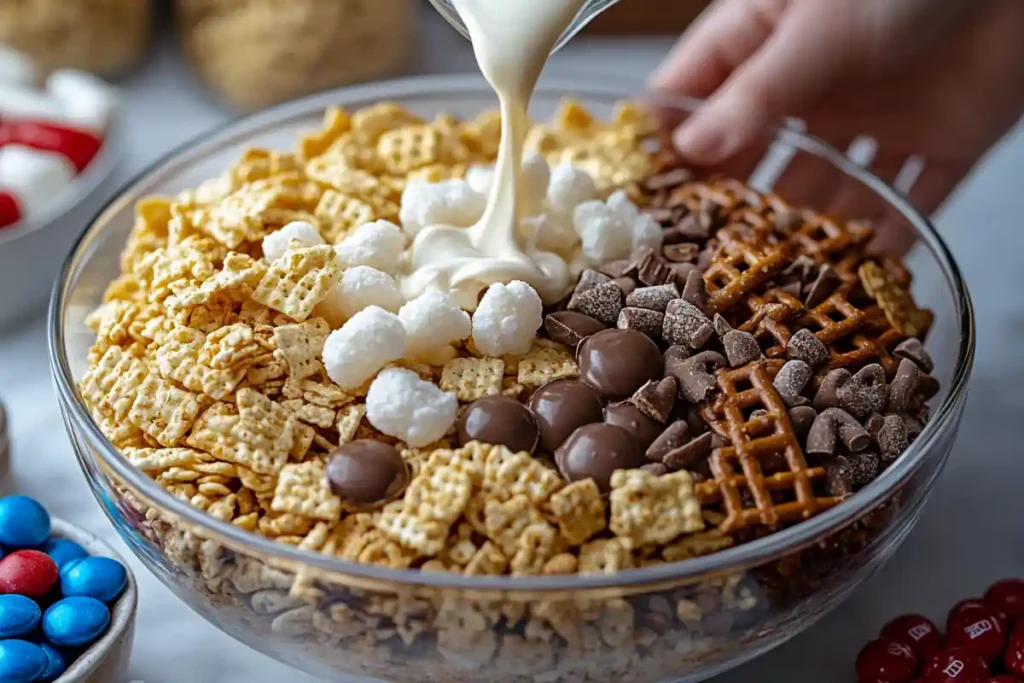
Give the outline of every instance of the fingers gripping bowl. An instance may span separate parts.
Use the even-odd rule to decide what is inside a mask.
[[[853,496],[807,520],[769,533],[765,524],[751,523],[723,544],[713,531],[703,538],[711,547],[684,546],[668,557],[662,547],[633,553],[622,571],[587,574],[510,576],[399,568],[354,562],[310,549],[313,526],[267,538],[216,516],[223,506],[204,511],[169,493],[120,454],[90,415],[76,387],[90,365],[89,350],[97,336],[85,323],[112,279],[134,219],[134,206],[143,196],[177,194],[221,173],[249,147],[289,149],[303,132],[319,129],[325,108],[338,104],[353,110],[389,99],[428,120],[442,111],[468,119],[493,106],[485,85],[477,79],[424,78],[339,91],[309,98],[246,118],[171,155],[138,179],[96,219],[68,261],[51,308],[53,364],[63,413],[80,463],[113,522],[145,564],[194,609],[241,641],[307,672],[337,681],[365,677],[387,680],[473,681],[486,666],[490,678],[515,681],[546,677],[552,680],[699,680],[736,665],[785,641],[829,611],[894,552],[913,524],[949,452],[961,414],[973,351],[973,322],[969,299],[955,266],[932,227],[892,190],[817,141],[788,130],[778,132],[777,146],[827,174],[856,183],[868,215],[885,215],[920,233],[923,246],[915,267],[915,295],[936,314],[928,344],[943,388],[930,402],[933,416],[904,454]],[[606,86],[547,81],[533,98],[533,118],[549,120],[563,97],[576,97],[598,117],[606,118],[628,91]],[[177,473],[186,484],[202,478],[211,497],[225,479],[214,462],[207,473]],[[737,519],[767,514],[738,493]],[[685,117],[686,102],[658,104]],[[745,381],[730,369],[730,381]]]

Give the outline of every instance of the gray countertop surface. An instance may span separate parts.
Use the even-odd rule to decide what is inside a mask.
[[[1024,575],[1024,525],[1014,502],[1024,483],[1024,383],[1024,358],[1019,335],[1024,335],[1024,305],[1019,291],[1024,234],[1024,127],[1018,127],[960,190],[937,223],[960,263],[974,299],[979,324],[977,360],[962,429],[949,465],[919,523],[896,557],[843,605],[808,632],[761,659],[718,679],[723,683],[770,682],[789,683],[852,680],[852,661],[859,647],[891,616],[913,610],[940,620],[955,600],[981,591],[988,583],[1007,575]],[[63,427],[50,380],[42,316],[0,336],[0,394],[9,406],[13,440],[14,488],[44,500],[55,515],[74,520],[116,544],[120,542],[89,493],[74,458]],[[178,682],[256,683],[313,681],[234,641],[188,609],[138,563],[133,563],[140,585],[139,621],[130,678],[148,683]],[[144,69],[123,83],[127,113],[127,160],[119,172],[124,181],[173,146],[230,117],[192,80],[169,43],[158,46]],[[605,74],[640,79],[654,67],[671,42],[666,39],[580,39],[556,57],[550,69]],[[425,24],[417,72],[466,72],[474,69],[469,47],[431,17]]]

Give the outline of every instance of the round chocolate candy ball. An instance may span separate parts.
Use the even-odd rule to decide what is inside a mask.
[[[611,487],[610,482],[613,472],[620,469],[635,469],[647,463],[635,439],[625,429],[609,424],[599,423],[584,426],[576,430],[556,452],[555,460],[563,476],[569,481],[575,481],[592,478],[602,492],[608,492]]]
[[[539,436],[539,427],[536,419],[530,409],[515,399],[504,396],[490,396],[474,401],[465,409],[458,423],[458,432],[459,442],[463,445],[471,441],[479,441],[490,444],[502,445],[514,452],[533,452],[537,444]]]
[[[332,451],[327,464],[327,477],[332,492],[345,500],[361,505],[370,506],[383,504],[397,497],[407,487],[410,477],[407,465],[395,447],[378,441],[365,439],[351,442]]]
[[[648,381],[661,379],[663,372],[663,358],[660,349],[648,336],[638,331],[626,329],[607,329],[592,335],[580,343],[577,356],[581,379],[594,388],[606,399],[617,399],[629,397]]]
[[[665,429],[664,425],[651,418],[642,412],[634,405],[628,402],[621,402],[606,406],[604,413],[604,423],[620,427],[628,432],[635,438],[640,449],[645,451]]]
[[[555,451],[579,427],[602,420],[603,405],[599,395],[593,388],[579,381],[564,379],[558,379],[545,384],[536,391],[531,398],[529,406],[536,417],[540,432],[540,443],[547,451]]]

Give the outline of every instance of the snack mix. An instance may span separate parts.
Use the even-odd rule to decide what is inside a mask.
[[[547,301],[523,281],[493,283],[470,302],[432,288],[409,299],[405,286],[412,237],[431,224],[469,227],[481,218],[492,179],[501,122],[493,111],[462,122],[446,115],[427,122],[388,102],[355,112],[329,109],[322,130],[302,137],[296,152],[253,149],[223,175],[175,197],[141,200],[117,277],[89,322],[97,337],[79,391],[101,429],[130,462],[175,496],[248,532],[353,562],[472,576],[597,574],[683,561],[753,540],[834,507],[879,476],[921,432],[938,385],[922,342],[933,317],[911,299],[909,273],[894,261],[867,256],[870,226],[833,221],[728,179],[699,180],[657,144],[656,126],[640,107],[623,103],[607,123],[567,100],[549,124],[537,124],[528,137],[519,235],[570,263],[576,285],[559,301]],[[636,612],[628,599],[608,602],[591,614],[576,604],[573,618],[532,604],[529,616],[407,605],[377,616],[357,600],[327,602],[316,577],[289,576],[194,536],[189,526],[140,502],[134,507],[178,571],[200,575],[213,595],[238,598],[273,621],[270,629],[322,644],[355,641],[380,624],[368,647],[422,648],[424,639],[465,668],[529,655],[523,673],[551,669],[551,680],[583,680],[557,668],[555,641],[577,662],[588,648],[608,648],[626,658],[588,681],[636,667],[675,630],[686,633],[686,652],[677,638],[674,657],[698,656],[700,636],[728,631],[731,624],[707,624],[701,614],[755,608],[741,573],[708,587],[715,599],[682,598]],[[367,654],[365,672],[395,678],[400,672],[370,664],[389,657]],[[435,674],[417,669],[421,680],[474,680]],[[261,592],[277,595],[275,605],[259,604]],[[279,578],[252,585],[261,570]]]

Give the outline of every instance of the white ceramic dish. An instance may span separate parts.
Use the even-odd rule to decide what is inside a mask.
[[[91,554],[118,559],[127,569],[128,583],[123,593],[112,607],[110,628],[102,637],[75,660],[63,674],[54,683],[115,683],[124,681],[133,643],[137,605],[137,584],[130,568],[124,558],[105,542],[90,532],[75,526],[65,520],[54,518],[52,522],[52,536],[77,542]]]
[[[59,269],[70,248],[106,200],[112,189],[113,172],[121,156],[119,127],[115,120],[108,128],[103,146],[93,160],[65,191],[59,195],[45,213],[14,226],[0,230],[0,330],[30,314],[42,308],[48,297]]]

